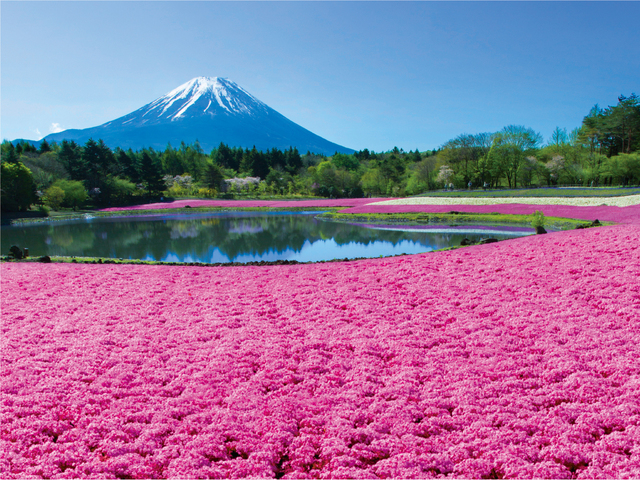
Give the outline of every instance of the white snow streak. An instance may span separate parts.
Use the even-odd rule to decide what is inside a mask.
[[[257,110],[267,110],[267,106],[233,82],[223,78],[213,77],[197,77],[183,84],[144,107],[143,117],[153,111],[159,111],[158,117],[166,115],[173,120],[184,116],[189,109],[202,97],[209,100],[207,107],[201,112],[204,113],[208,111],[214,99],[217,104],[229,113],[252,114]],[[167,113],[174,104],[179,110],[175,113]]]

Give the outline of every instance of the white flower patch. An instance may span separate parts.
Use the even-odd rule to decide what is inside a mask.
[[[623,207],[635,205],[640,205],[640,195],[629,195],[631,196],[613,197],[528,197],[515,198],[511,197],[476,198],[468,197],[457,197],[453,198],[441,197],[417,197],[389,200],[371,203],[367,205],[485,205],[508,204],[554,205],[585,206],[595,207],[596,206],[614,206]]]

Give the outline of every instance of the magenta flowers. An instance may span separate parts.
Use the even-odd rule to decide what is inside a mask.
[[[640,474],[640,225],[631,224],[534,236],[440,253],[342,263],[264,267],[214,268],[124,265],[2,264],[2,434],[0,476],[4,478],[228,478],[251,477],[314,478],[533,478],[637,478]]]
[[[172,202],[164,202],[134,206],[122,207],[114,207],[103,209],[102,211],[144,210],[171,209],[184,208],[188,206],[193,208],[200,207],[250,208],[257,207],[287,208],[292,207],[312,207],[323,208],[359,206],[374,202],[389,199],[383,198],[343,198],[341,199],[319,199],[290,201],[286,200],[201,200],[197,199],[183,200],[179,200]]]

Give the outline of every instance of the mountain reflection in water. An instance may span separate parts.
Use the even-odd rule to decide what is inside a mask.
[[[321,212],[222,212],[224,213],[173,214],[127,217],[97,218],[6,227],[2,227],[2,252],[7,253],[11,244],[29,248],[31,256],[50,255],[99,257],[209,263],[285,260],[312,261],[418,253],[458,245],[464,237],[477,241],[490,236],[501,239],[533,234],[530,228],[467,226],[459,227],[350,224],[318,220],[313,217]]]

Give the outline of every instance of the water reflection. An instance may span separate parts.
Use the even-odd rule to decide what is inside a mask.
[[[149,216],[98,218],[22,226],[2,227],[2,252],[7,253],[11,244],[29,248],[32,255],[90,256],[182,262],[227,262],[270,261],[282,259],[312,261],[418,253],[459,244],[464,237],[475,241],[486,237],[507,238],[531,234],[531,228],[467,226],[461,227],[348,224],[318,220],[313,217],[320,212],[287,213],[277,212],[225,212],[201,214],[177,214]]]

